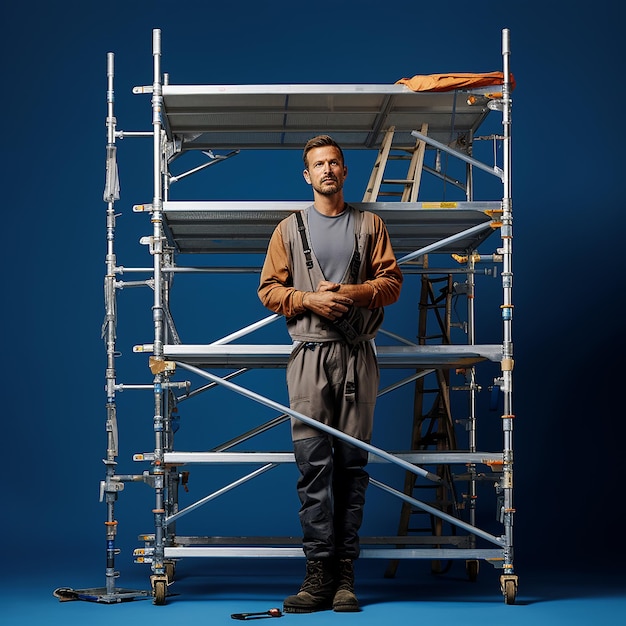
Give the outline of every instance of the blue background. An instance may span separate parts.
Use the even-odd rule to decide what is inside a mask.
[[[3,59],[3,197],[4,441],[2,531],[5,542],[3,575],[45,570],[50,586],[75,586],[74,574],[91,587],[104,584],[104,505],[97,502],[105,451],[104,347],[101,337],[105,243],[104,164],[106,137],[106,53],[115,52],[116,113],[119,130],[151,130],[150,96],[132,95],[132,86],[152,84],[151,29],[162,28],[164,69],[175,83],[390,83],[412,74],[500,70],[501,28],[511,29],[511,68],[518,84],[513,96],[513,139],[515,407],[516,565],[530,571],[572,566],[588,572],[619,562],[625,555],[619,512],[623,499],[622,465],[624,438],[623,380],[622,247],[624,229],[622,120],[624,43],[616,3],[451,2],[429,5],[399,0],[299,4],[295,3],[117,2],[14,3],[4,8]],[[244,154],[202,173],[179,197],[308,199],[310,190],[301,179],[300,154],[292,153],[267,159]],[[255,297],[256,278],[226,280],[218,287],[194,288],[180,279],[181,293],[190,295],[178,312],[188,342],[208,342],[265,313]],[[147,217],[133,214],[131,205],[152,200],[151,139],[127,139],[118,142],[122,194],[116,246],[119,265],[150,265],[150,257],[137,240],[149,231]],[[250,506],[232,501],[232,509],[207,522],[236,535],[252,516],[262,529],[297,532],[292,475],[282,470],[268,485],[272,499],[250,490]],[[145,358],[132,354],[132,345],[151,341],[150,290],[126,290],[120,294],[119,346],[129,362],[119,359],[119,380],[128,383],[149,381]],[[120,471],[138,471],[131,454],[152,449],[150,392],[120,393]],[[144,485],[127,485],[118,506],[120,556],[117,565],[125,577],[134,567],[131,554],[138,533],[151,531],[152,491]],[[234,418],[248,419],[247,406],[217,391],[217,414],[189,418],[188,426],[200,447],[216,433],[228,438]],[[359,201],[373,156],[353,155],[347,198]],[[193,478],[193,494],[200,498],[212,485]],[[373,507],[367,517],[375,527],[388,513]],[[228,302],[227,315],[215,313],[215,298]],[[261,389],[270,381],[261,374],[255,383]]]

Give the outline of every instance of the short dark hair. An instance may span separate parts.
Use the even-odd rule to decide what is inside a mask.
[[[328,135],[319,135],[308,140],[304,148],[302,157],[305,166],[308,170],[308,154],[311,149],[327,146],[332,146],[338,149],[340,153],[342,162],[345,164],[344,154],[340,146],[333,138]]]

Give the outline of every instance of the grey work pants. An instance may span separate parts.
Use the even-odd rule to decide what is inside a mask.
[[[303,533],[303,549],[308,560],[334,557],[356,559],[359,555],[359,531],[363,517],[363,510],[369,477],[365,469],[369,453],[356,446],[318,430],[293,417],[292,426],[295,458],[300,474],[297,486],[301,505],[299,515]],[[374,410],[379,381],[379,370],[373,347],[367,342],[354,349],[340,342],[332,342],[327,344],[298,347],[288,365],[287,374],[291,408],[368,443],[371,438]],[[350,381],[354,381],[354,390],[349,387]]]
[[[292,409],[355,438],[369,443],[372,433],[374,412],[380,377],[377,358],[371,342],[367,341],[351,346],[339,341],[300,345],[294,349],[287,365],[287,381],[290,404]],[[318,436],[320,431],[292,417],[292,436],[294,440]]]

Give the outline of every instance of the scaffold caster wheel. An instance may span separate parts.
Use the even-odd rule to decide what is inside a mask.
[[[470,582],[476,582],[478,577],[479,569],[479,560],[466,560],[466,571],[468,578]]]
[[[500,579],[502,593],[503,593],[505,604],[510,605],[515,604],[516,597],[518,584],[518,577],[515,575],[502,575]]]
[[[165,605],[166,601],[167,591],[167,578],[164,576],[152,576],[151,579],[153,600],[153,604],[161,606]]]

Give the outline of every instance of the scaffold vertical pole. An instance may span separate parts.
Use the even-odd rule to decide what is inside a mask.
[[[169,417],[166,404],[166,387],[167,375],[163,367],[163,349],[165,334],[163,291],[163,244],[164,238],[163,223],[163,183],[164,177],[162,155],[162,109],[163,103],[161,69],[161,29],[154,29],[152,42],[153,48],[153,81],[152,104],[153,148],[153,194],[151,218],[153,227],[152,242],[154,292],[153,307],[154,341],[153,346],[152,367],[154,391],[154,415],[153,422],[155,441],[154,460],[152,466],[153,482],[155,493],[155,506],[153,511],[155,530],[154,552],[151,581],[153,593],[154,604],[164,604],[168,582],[165,569],[165,495],[167,477],[164,462],[166,431],[169,426]]]
[[[116,256],[114,247],[116,218],[115,203],[120,197],[120,188],[118,174],[116,149],[116,119],[114,115],[114,53],[107,53],[107,112],[106,123],[107,133],[105,187],[102,200],[107,204],[106,217],[106,247],[104,289],[105,316],[102,327],[102,336],[106,349],[105,391],[106,395],[106,429],[107,445],[105,463],[106,470],[105,479],[100,482],[100,500],[105,501],[106,509],[105,533],[106,537],[106,557],[105,586],[82,589],[63,587],[55,590],[54,595],[62,601],[81,600],[108,604],[148,597],[148,593],[143,590],[122,589],[115,586],[120,573],[115,570],[115,559],[120,550],[116,547],[117,523],[115,516],[115,506],[119,492],[123,490],[125,477],[116,475],[118,448],[118,436],[116,398],[116,376],[115,359],[117,355],[116,340],[117,315],[115,278],[117,266]]]
[[[503,332],[502,385],[504,404],[502,419],[503,437],[503,450],[502,507],[501,514],[505,535],[505,548],[503,572],[501,579],[501,587],[506,604],[513,604],[517,591],[517,577],[514,573],[513,562],[513,519],[514,515],[513,496],[513,384],[512,380],[513,364],[512,320],[513,316],[512,287],[513,278],[512,261],[513,220],[512,211],[511,156],[511,105],[510,34],[508,29],[502,29],[503,82],[502,103],[503,143],[503,180],[502,247],[503,264],[502,279],[503,301],[502,306]]]
[[[115,201],[119,199],[119,183],[117,169],[115,137],[116,121],[114,114],[114,54],[110,52],[107,56],[107,154],[104,199],[107,203],[106,236],[107,241],[105,287],[105,320],[103,328],[103,336],[106,346],[106,408],[107,412],[106,427],[107,436],[106,477],[103,491],[107,506],[106,531],[106,590],[108,594],[114,593],[117,574],[115,570],[115,542],[117,527],[114,511],[118,487],[123,485],[113,480],[118,452],[118,440],[115,389],[116,372],[115,367],[116,341],[116,306],[115,277],[116,257],[114,248],[115,226]]]

